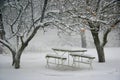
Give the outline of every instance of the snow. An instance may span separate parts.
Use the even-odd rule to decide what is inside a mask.
[[[97,54],[95,49],[93,48],[89,48],[87,52],[87,54],[89,54],[96,57],[94,61],[93,62],[93,69],[88,69],[88,65],[81,64],[81,66],[80,68],[70,67],[56,67],[55,65],[51,65],[48,69],[46,66],[46,62],[45,55],[52,52],[53,51],[43,52],[28,52],[28,51],[23,53],[21,60],[21,68],[19,69],[14,69],[11,65],[11,60],[12,62],[11,55],[12,54],[0,54],[0,80],[120,80],[120,60],[119,53],[120,47],[116,48],[105,48],[106,63],[98,63],[97,60]]]

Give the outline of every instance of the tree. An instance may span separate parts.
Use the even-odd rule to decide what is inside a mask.
[[[111,32],[112,28],[116,26],[120,21],[120,20],[116,15],[115,11],[113,11],[112,15],[110,12],[109,14],[109,11],[112,7],[114,9],[115,8],[115,4],[116,0],[115,2],[114,0],[109,3],[103,7],[101,6],[102,2],[101,0],[98,0],[96,4],[97,4],[96,7],[95,11],[92,11],[92,14],[96,16],[94,17],[98,18],[94,21],[93,19],[93,21],[88,19],[87,21],[89,26],[91,29],[90,28],[94,41],[94,43],[96,47],[98,55],[99,62],[105,62],[104,47],[106,45],[107,41],[108,34]],[[99,37],[100,29],[102,25],[101,19],[102,20],[106,20],[104,19],[103,19],[106,14],[108,16],[106,18],[107,20],[113,18],[112,20],[109,20],[108,24],[109,22],[109,24],[107,28],[105,29],[107,30],[104,30],[102,42],[101,42]],[[105,24],[104,26],[106,26]]]
[[[115,26],[120,22],[119,11],[116,11],[116,6],[118,6],[118,0],[110,0],[112,1],[104,0],[66,0],[64,1],[60,1],[62,7],[60,9],[61,12],[58,14],[62,17],[59,18],[58,16],[58,19],[56,23],[58,28],[63,31],[66,32],[70,33],[70,31],[75,32],[79,32],[80,30],[79,26],[80,28],[82,23],[82,27],[83,27],[90,30],[93,37],[94,42],[98,55],[99,62],[105,62],[104,48],[105,44],[106,46],[107,40],[108,35]],[[103,34],[103,38],[101,39],[99,36],[100,32],[101,33]],[[58,26],[59,25],[61,26]],[[84,27],[85,26],[87,27]]]
[[[43,7],[42,4],[37,4],[37,10],[41,9],[39,14],[38,16],[40,17],[35,16],[35,8],[33,0],[20,0],[18,1],[8,2],[5,4],[4,13],[3,17],[4,19],[5,24],[3,25],[7,26],[5,28],[8,33],[9,34],[5,36],[8,37],[4,40],[0,39],[0,43],[1,43],[10,50],[12,54],[12,58],[13,60],[12,64],[16,69],[20,68],[20,62],[21,56],[23,52],[28,45],[29,43],[35,35],[40,28],[43,28],[46,22],[43,21],[46,8],[48,0],[44,0],[44,2],[42,2],[42,0],[36,1],[39,3],[44,3]],[[10,14],[7,14],[8,13]],[[15,42],[12,42],[13,41]]]

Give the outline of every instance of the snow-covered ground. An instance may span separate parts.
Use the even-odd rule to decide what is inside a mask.
[[[81,64],[81,66],[80,68],[64,67],[59,67],[59,68],[54,65],[51,65],[50,68],[47,68],[46,66],[46,62],[45,55],[52,51],[46,52],[24,52],[22,56],[21,63],[21,68],[19,69],[14,69],[11,65],[11,60],[12,62],[11,55],[9,54],[0,54],[0,80],[120,80],[120,48],[105,48],[106,63],[98,63],[97,61],[97,57],[96,50],[94,49],[88,49],[87,54],[91,54],[91,55],[96,57],[96,58],[93,62],[93,69],[88,69],[88,67],[90,66]]]

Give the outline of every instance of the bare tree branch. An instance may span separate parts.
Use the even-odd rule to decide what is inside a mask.
[[[41,16],[41,18],[40,22],[43,22],[45,12],[48,0],[44,0],[44,4]]]
[[[13,53],[15,53],[16,50],[14,49],[13,48],[11,45],[4,40],[1,40],[0,38],[0,43],[4,45]]]
[[[107,41],[107,37],[108,35],[115,26],[120,23],[120,20],[116,20],[111,26],[112,27],[108,28],[103,37],[103,41],[102,46],[104,47],[106,45]]]
[[[28,2],[24,8],[23,9],[22,11],[20,8],[19,13],[16,18],[10,26],[11,28],[12,33],[14,33],[13,28],[13,27],[21,16],[22,16],[23,12],[26,10],[30,3],[29,4],[29,0]]]
[[[103,7],[102,6],[101,13],[104,13],[105,9],[109,8],[110,6],[117,2],[116,0],[112,0],[112,1],[108,3],[108,4]]]

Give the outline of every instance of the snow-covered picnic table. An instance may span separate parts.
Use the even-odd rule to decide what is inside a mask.
[[[90,56],[85,54],[86,51],[87,53],[87,50],[85,49],[77,49],[67,48],[69,49],[65,48],[52,48],[52,50],[56,53],[54,54],[48,54],[46,55],[47,61],[47,65],[49,62],[49,58],[54,58],[55,60],[55,64],[62,65],[64,65],[64,61],[65,61],[69,62],[67,64],[67,66],[76,66],[77,62],[79,65],[79,63],[83,63],[90,64],[90,67],[92,67],[91,63],[92,65],[92,61],[95,57]],[[71,63],[70,59],[70,55],[72,58],[72,65],[69,63]],[[85,58],[89,59],[87,61],[83,61],[83,58],[87,59]],[[58,60],[56,63],[56,58]],[[67,55],[67,56],[64,55],[68,54]]]
[[[79,51],[79,54],[84,54],[84,52],[88,51],[85,49],[75,49],[69,48],[71,49],[67,48],[69,49],[65,48],[52,48],[53,51],[58,55],[64,56],[67,52],[68,57],[67,55],[67,57],[68,61],[67,59],[68,63],[69,66],[70,64],[70,54],[78,53]],[[62,53],[62,54],[61,55],[61,53]]]

